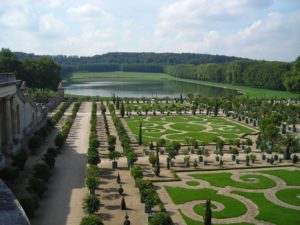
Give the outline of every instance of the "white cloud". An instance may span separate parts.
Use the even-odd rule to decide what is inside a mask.
[[[23,11],[17,10],[11,10],[7,11],[3,14],[0,17],[0,24],[2,24],[4,26],[12,28],[25,28],[29,23],[29,17],[27,13]]]
[[[93,20],[99,22],[99,21],[104,23],[112,21],[113,17],[111,14],[102,9],[99,5],[93,4],[86,4],[76,7],[72,7],[67,10],[68,13],[71,18],[79,20],[89,20],[89,21]]]
[[[39,26],[41,31],[43,32],[50,33],[54,33],[63,32],[66,30],[66,26],[62,21],[58,19],[52,14],[47,14],[49,15],[45,15],[41,16]]]

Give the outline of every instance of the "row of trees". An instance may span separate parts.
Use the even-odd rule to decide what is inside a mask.
[[[26,81],[27,86],[33,88],[44,88],[51,89],[55,90],[61,80],[60,77],[60,66],[54,62],[54,61],[47,57],[33,58],[32,59],[26,58],[19,60],[14,53],[13,53],[8,49],[1,49],[0,54],[0,73],[4,73],[15,72],[16,74],[16,78],[20,80]]]
[[[166,66],[165,72],[173,76],[189,79],[208,81],[221,82],[233,84],[237,84],[254,87],[281,90],[287,90],[296,92],[300,91],[299,85],[300,79],[300,56],[292,64],[283,62],[263,61],[236,60],[226,64],[215,64],[191,65],[186,64],[184,65]]]

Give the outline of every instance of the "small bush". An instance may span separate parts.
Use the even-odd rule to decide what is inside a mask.
[[[97,217],[99,216],[93,215],[89,215],[85,217],[81,220],[80,225],[104,225],[101,219],[102,218]]]
[[[87,165],[86,172],[86,176],[89,177],[87,176],[92,176],[98,178],[99,181],[100,179],[100,173],[99,168],[95,165],[89,165],[88,167]]]
[[[131,174],[134,178],[135,179],[139,178],[143,178],[143,172],[142,168],[138,165],[134,166],[131,170]]]
[[[57,149],[53,148],[48,148],[47,153],[52,155],[53,157],[57,157],[58,153]]]
[[[99,185],[99,181],[98,178],[92,176],[88,176],[86,179],[86,185],[90,192],[90,194],[94,194],[95,192],[95,191]]]
[[[88,195],[84,200],[83,207],[84,211],[88,214],[91,214],[97,212],[100,208],[100,202],[98,198],[94,195]]]
[[[96,165],[100,163],[100,158],[98,153],[93,151],[89,152],[88,151],[87,159],[88,163],[94,165]]]
[[[48,165],[44,163],[38,163],[40,164],[36,164],[33,169],[34,171],[34,176],[37,178],[39,178],[45,181],[49,181],[48,180],[51,174],[50,173],[50,169]]]
[[[53,155],[49,153],[47,153],[43,155],[43,159],[47,165],[48,165],[50,169],[53,169],[55,166],[55,159]]]
[[[39,197],[40,198],[42,198],[43,193],[46,191],[47,187],[46,182],[40,178],[32,177],[29,181],[27,186],[26,188],[28,192]]]
[[[26,162],[28,158],[28,152],[23,148],[21,148],[17,153],[14,157],[13,155],[13,159],[20,170],[24,170]]]
[[[40,147],[42,141],[42,137],[41,137],[37,135],[33,135],[28,141],[28,147],[31,151],[32,154],[35,154],[35,150]]]
[[[64,135],[60,132],[59,132],[56,137],[55,140],[55,145],[59,148],[61,148],[64,144],[66,139],[65,139]]]
[[[167,213],[161,212],[160,213],[156,213],[152,219],[150,221],[149,225],[172,225],[173,223],[170,217]]]

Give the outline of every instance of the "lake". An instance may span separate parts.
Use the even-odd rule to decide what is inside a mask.
[[[210,86],[190,83],[172,80],[114,80],[92,81],[66,84],[65,89],[65,94],[70,94],[88,96],[95,96],[110,97],[114,94],[121,97],[146,97],[150,98],[159,97],[171,97],[169,98],[179,97],[181,93],[184,96],[191,93],[196,94],[200,94],[201,96],[212,97],[233,95],[237,95],[239,93],[237,91],[233,90]]]

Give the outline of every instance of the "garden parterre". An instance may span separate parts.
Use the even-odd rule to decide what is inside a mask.
[[[139,125],[142,121],[143,139],[143,143],[146,144],[150,141],[155,141],[159,139],[159,138],[163,138],[170,142],[171,141],[178,141],[184,144],[187,138],[193,138],[198,141],[204,143],[208,143],[212,142],[216,137],[220,137],[226,140],[239,138],[242,134],[251,134],[257,131],[252,128],[233,122],[223,117],[215,117],[202,115],[192,116],[176,115],[178,116],[137,116],[125,118],[130,129],[137,138],[139,131]]]

